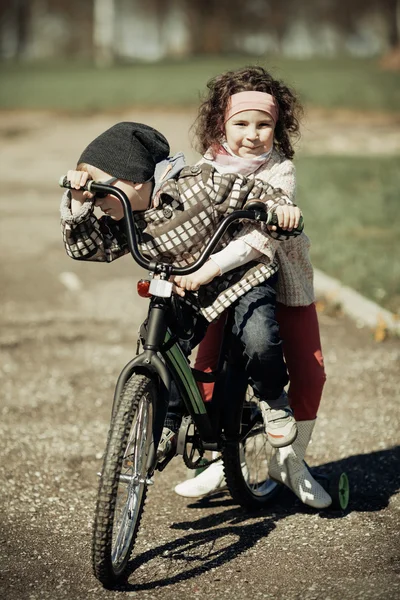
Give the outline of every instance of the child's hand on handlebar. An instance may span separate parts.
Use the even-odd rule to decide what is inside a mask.
[[[67,178],[71,184],[71,192],[72,200],[82,203],[93,198],[95,195],[87,191],[80,191],[80,188],[84,186],[87,182],[91,178],[88,172],[82,171],[69,170],[67,174]]]
[[[205,285],[211,282],[213,279],[221,274],[219,266],[214,261],[210,259],[199,269],[193,273],[185,276],[172,276],[171,280],[174,284],[174,292],[181,296],[185,296],[185,290],[191,291],[195,291],[199,289],[201,285]]]
[[[275,213],[278,219],[278,224],[282,229],[290,231],[297,227],[299,223],[300,218],[302,214],[300,209],[296,206],[287,204],[276,207]],[[271,230],[276,230],[276,226],[271,226]]]

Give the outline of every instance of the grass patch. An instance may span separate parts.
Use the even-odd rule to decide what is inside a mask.
[[[400,247],[399,243],[400,217],[399,203],[400,175],[398,157],[301,157],[296,160],[299,187],[298,201],[305,215],[306,229],[312,240],[311,254],[313,265],[393,312],[400,315]]]
[[[273,57],[232,56],[228,57],[200,58],[188,60],[128,64],[100,70],[91,65],[73,62],[52,64],[19,64],[1,63],[0,68],[0,108],[41,109],[56,109],[78,111],[95,111],[124,108],[139,105],[148,107],[197,105],[208,79],[220,72],[250,64],[259,64],[271,70],[275,76],[294,86],[307,106],[396,112],[400,104],[400,90],[397,73],[382,71],[375,60],[367,59],[322,59],[292,60]]]

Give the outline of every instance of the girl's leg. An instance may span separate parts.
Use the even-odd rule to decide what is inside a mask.
[[[289,397],[296,421],[311,420],[316,418],[326,377],[321,346],[318,321],[315,304],[304,307],[289,307],[278,303],[276,313],[283,345],[285,358],[290,378]]]
[[[273,456],[269,465],[269,471],[270,477],[282,483],[292,490],[303,503],[318,509],[325,508],[331,504],[331,498],[318,482],[313,478],[304,461],[305,454],[314,428],[323,388],[326,379],[322,354],[316,309],[314,304],[306,307],[290,307],[279,304],[277,308],[277,317],[279,324],[290,381],[289,396],[291,405],[294,411],[298,428],[298,436],[292,445],[279,449]]]
[[[209,325],[204,339],[200,342],[194,366],[195,369],[206,372],[211,372],[217,368],[223,334],[224,327],[226,320],[226,312],[217,321]],[[198,382],[198,386],[205,402],[211,401],[214,387],[214,383],[206,383]]]

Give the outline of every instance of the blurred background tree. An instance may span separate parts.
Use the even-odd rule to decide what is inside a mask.
[[[100,66],[110,65],[114,60],[141,59],[152,60],[179,56],[183,57],[238,52],[261,54],[268,52],[297,57],[349,55],[356,56],[376,56],[399,46],[400,33],[400,0],[306,0],[300,3],[295,0],[171,0],[95,0],[84,2],[77,0],[0,0],[0,56],[2,60],[33,60],[60,57],[92,59]]]

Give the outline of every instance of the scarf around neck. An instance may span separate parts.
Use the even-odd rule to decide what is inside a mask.
[[[248,158],[240,157],[234,154],[233,154],[226,142],[215,149],[209,148],[205,154],[204,157],[205,162],[212,165],[219,173],[238,173],[247,176],[255,172],[263,165],[267,162],[272,152],[272,148],[268,152],[256,157]]]

